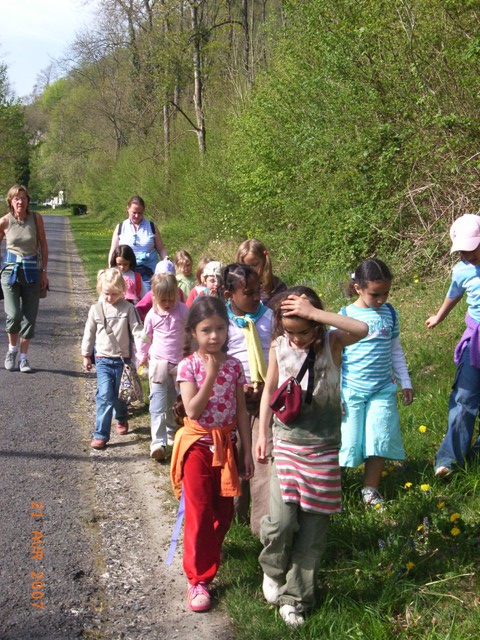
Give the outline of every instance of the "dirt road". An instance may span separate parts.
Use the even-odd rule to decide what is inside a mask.
[[[89,305],[94,301],[82,271],[81,262],[74,248],[67,218],[46,215],[45,220],[51,255],[49,265],[51,292],[41,303],[36,336],[31,345],[29,359],[35,373],[8,372],[2,368],[6,343],[2,302],[0,306],[1,345],[0,354],[0,491],[2,559],[0,565],[0,640],[65,640],[83,638],[147,640],[161,638],[233,640],[234,635],[224,612],[216,606],[208,614],[195,614],[186,610],[186,583],[181,566],[181,555],[178,551],[171,567],[164,566],[178,503],[171,496],[167,470],[148,458],[149,414],[132,417],[133,432],[124,437],[114,434],[110,445],[105,452],[93,452],[89,446],[94,419],[95,374],[82,374],[79,347]]]

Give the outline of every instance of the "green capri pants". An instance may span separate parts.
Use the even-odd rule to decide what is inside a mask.
[[[22,269],[18,269],[17,278],[14,284],[7,284],[11,274],[11,267],[7,267],[1,274],[1,284],[4,295],[4,306],[6,317],[6,332],[10,334],[18,334],[25,339],[30,339],[34,337],[35,324],[39,306],[40,294],[40,282],[34,283],[27,283]]]
[[[307,512],[300,509],[297,504],[283,502],[275,466],[273,463],[271,481],[270,514],[262,518],[260,537],[264,547],[259,557],[259,562],[265,574],[283,584],[279,591],[278,605],[288,604],[296,607],[299,612],[304,612],[314,607],[316,602],[317,576],[326,546],[329,521],[329,515]]]

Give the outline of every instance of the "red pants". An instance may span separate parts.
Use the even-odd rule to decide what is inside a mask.
[[[189,583],[194,584],[201,582],[210,583],[214,578],[219,568],[222,543],[232,521],[234,512],[233,498],[220,496],[220,467],[212,467],[213,454],[207,445],[195,444],[188,451],[184,461],[183,472],[183,486],[185,505],[184,546],[183,566]]]

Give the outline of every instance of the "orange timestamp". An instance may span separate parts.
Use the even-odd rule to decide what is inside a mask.
[[[31,549],[32,560],[39,563],[41,565],[44,558],[44,535],[41,530],[43,523],[44,511],[44,506],[43,502],[31,501],[31,516],[35,521],[36,530],[32,530]],[[44,596],[45,585],[44,578],[44,574],[43,570],[31,571],[30,581],[32,606],[41,609],[45,607]]]

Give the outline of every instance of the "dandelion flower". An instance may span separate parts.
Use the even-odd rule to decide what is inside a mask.
[[[430,485],[428,484],[421,484],[420,487],[422,491],[426,492],[430,491]]]
[[[456,536],[460,534],[461,532],[459,528],[457,527],[453,527],[450,532],[452,534],[450,535]]]
[[[412,483],[413,482],[406,482],[404,486],[407,489],[411,488],[413,486]]]
[[[445,506],[445,502],[443,501],[437,503],[437,507],[439,510],[443,508]]]
[[[417,528],[417,531],[420,532],[422,531],[424,527],[423,525],[419,525]]]
[[[381,476],[384,477],[388,476],[388,471],[384,470],[381,472]]]
[[[450,520],[453,524],[454,523],[459,519],[461,518],[460,514],[459,513],[455,513],[450,516]]]
[[[374,508],[377,510],[381,510],[382,508],[382,504],[380,503],[378,503],[374,505]]]
[[[407,571],[408,571],[412,570],[415,566],[416,565],[412,562],[408,562],[406,565],[406,567]]]
[[[419,432],[422,433],[426,433],[427,429],[428,428],[424,425],[420,425],[418,429]]]

